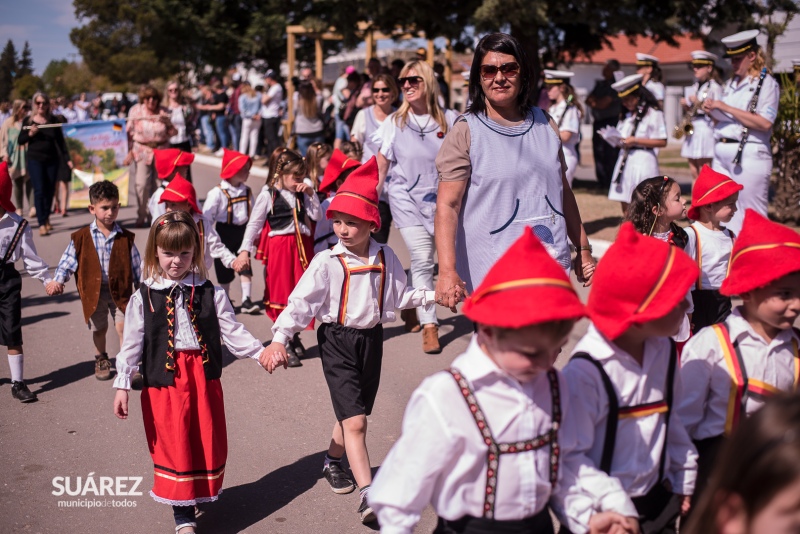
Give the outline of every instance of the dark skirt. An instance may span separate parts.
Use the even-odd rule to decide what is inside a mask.
[[[12,263],[0,264],[0,345],[7,346],[22,346],[21,315],[21,276]]]
[[[246,229],[246,225],[238,225],[216,222],[216,229],[220,237],[221,242],[231,251],[236,253],[241,245]],[[214,258],[214,266],[218,284],[229,284],[234,280],[236,273],[234,270],[225,266],[220,259]],[[252,276],[252,270],[249,269],[240,273],[240,274]]]
[[[692,315],[692,333],[697,333],[701,328],[722,322],[729,316],[732,310],[732,305],[731,298],[720,294],[719,290],[694,289],[692,293],[694,308]]]

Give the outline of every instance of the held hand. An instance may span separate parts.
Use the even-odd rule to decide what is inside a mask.
[[[465,282],[461,279],[456,271],[444,272],[440,271],[438,280],[436,286],[436,303],[440,305],[448,308],[455,313],[457,304],[464,301],[467,296],[466,286]]]
[[[286,349],[284,345],[280,343],[273,342],[260,353],[259,362],[266,371],[271,374],[278,365],[283,365],[286,369],[288,360],[287,361]]]
[[[602,512],[593,515],[590,519],[589,524],[589,530],[590,534],[639,534],[639,527],[637,518],[627,517],[615,512]]]
[[[30,128],[29,131],[29,136],[33,136],[37,134],[39,130],[38,126],[36,123],[32,123]]]
[[[631,148],[635,146],[636,144],[636,139],[633,135],[623,140],[623,146],[626,148]]]
[[[681,498],[681,516],[686,516],[689,512],[691,508],[691,495],[679,495]]]
[[[250,267],[250,255],[248,251],[241,251],[234,262],[234,270],[236,270],[236,265],[238,261],[239,266],[240,264],[241,271]],[[239,270],[236,271],[239,272]]]
[[[114,413],[118,418],[123,419],[127,419],[128,415],[128,391],[126,390],[118,389],[115,395],[113,405],[113,409]]]
[[[67,162],[67,164],[70,169],[74,169],[74,166],[72,161],[71,160]]]
[[[715,109],[720,109],[723,104],[721,101],[711,98],[707,98],[703,103],[702,108],[707,114]]]

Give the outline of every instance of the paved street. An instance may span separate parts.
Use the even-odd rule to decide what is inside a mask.
[[[22,405],[11,397],[7,362],[0,362],[0,465],[5,476],[0,487],[0,532],[107,533],[174,533],[171,508],[155,502],[147,495],[152,483],[152,466],[145,439],[138,392],[132,392],[129,419],[123,422],[112,415],[112,383],[95,380],[91,336],[84,322],[74,281],[69,281],[63,296],[48,298],[41,284],[23,274],[23,327],[26,381],[39,396],[37,403]],[[278,371],[271,377],[253,361],[228,361],[222,379],[226,399],[229,451],[223,494],[218,502],[207,506],[199,521],[199,533],[336,533],[365,531],[355,512],[359,494],[334,495],[321,477],[322,460],[329,440],[334,418],[316,347],[316,333],[308,331],[301,336],[310,353],[301,368]],[[368,443],[373,465],[378,467],[400,432],[403,411],[411,393],[424,377],[444,368],[467,346],[471,322],[440,308],[443,354],[432,356],[421,353],[421,334],[407,334],[399,322],[387,326],[382,382],[374,412],[370,419]],[[137,497],[54,496],[53,477],[68,477],[73,490],[91,474],[99,487],[101,477],[144,477]],[[42,257],[54,268],[69,239],[69,233],[91,222],[88,212],[72,212],[68,218],[54,217],[55,233],[35,240]],[[200,199],[216,183],[217,169],[195,164],[193,172]],[[263,341],[269,340],[271,323],[262,312],[260,316],[238,315],[247,328]],[[118,501],[128,506],[96,508],[59,508],[59,500],[80,501]],[[390,243],[407,267],[408,255],[397,231],[392,232]],[[428,508],[417,531],[430,533],[435,523],[435,515]],[[263,291],[262,267],[257,264],[253,294],[260,297]],[[120,223],[130,226],[135,218],[134,207],[121,209]],[[112,357],[119,349],[115,333],[109,334],[109,353]],[[138,247],[143,252],[147,230],[136,230]],[[242,301],[237,281],[231,290],[235,305]],[[250,185],[257,192],[263,184],[263,178],[251,177]],[[570,346],[585,328],[584,321],[573,335]]]

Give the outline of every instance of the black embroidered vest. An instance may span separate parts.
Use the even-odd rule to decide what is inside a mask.
[[[166,315],[167,297],[171,288],[155,289],[142,285],[139,291],[143,302],[145,334],[143,356],[140,369],[145,387],[162,387],[174,385],[174,371],[167,370],[169,331]],[[214,286],[209,280],[200,286],[196,286],[194,293],[193,312],[196,316],[197,326],[207,346],[208,360],[204,366],[206,380],[220,379],[222,370],[221,335],[214,300]],[[182,305],[187,306],[191,297],[191,286],[183,286],[179,288],[183,293]]]
[[[273,205],[272,210],[268,213],[267,218],[271,230],[281,230],[287,227],[294,222],[294,216],[295,206],[290,206],[281,193],[277,189],[272,189],[271,193],[273,201]],[[302,193],[295,193],[296,202],[300,208],[297,214],[297,220],[301,223],[305,222],[306,216],[305,204]]]

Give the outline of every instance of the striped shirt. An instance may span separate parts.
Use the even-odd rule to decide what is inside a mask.
[[[107,238],[97,226],[94,220],[90,225],[93,242],[99,258],[101,266],[103,283],[107,285],[110,257],[115,237],[123,231],[116,222]],[[70,276],[79,268],[73,239],[69,244],[58,264],[55,275],[55,280],[62,284],[69,280]],[[141,258],[138,250],[134,243],[131,252],[131,268],[134,279],[138,282],[141,278]]]

